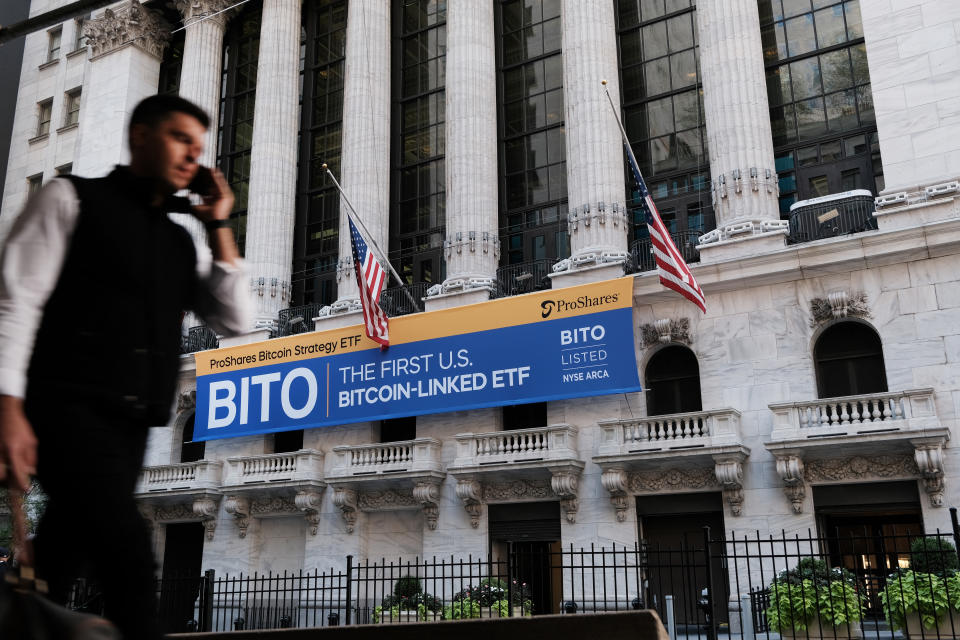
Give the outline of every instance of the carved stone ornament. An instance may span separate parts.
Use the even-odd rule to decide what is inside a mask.
[[[651,324],[644,324],[640,326],[641,333],[644,347],[649,347],[658,344],[663,344],[674,342],[690,345],[692,341],[690,334],[690,318],[677,318],[675,319],[660,319]]]
[[[286,496],[269,496],[271,497],[258,498],[251,501],[250,506],[250,511],[251,515],[260,516],[277,515],[297,513],[299,509],[294,499]]]
[[[928,444],[916,444],[914,459],[921,477],[924,489],[927,494],[932,507],[943,507],[943,496],[945,487],[943,465],[942,442]]]
[[[560,498],[560,503],[561,507],[565,513],[567,521],[571,524],[576,523],[576,513],[578,509],[578,485],[580,469],[558,469],[552,471],[551,483],[551,487],[555,495]]]
[[[192,507],[192,511],[202,520],[205,531],[207,540],[212,541],[214,537],[217,521],[218,502],[212,498],[208,497],[202,497],[194,500]]]
[[[238,534],[240,538],[245,538],[249,524],[250,514],[250,499],[240,496],[228,496],[225,501],[224,508],[226,512],[234,517],[238,530]]]
[[[297,492],[294,501],[297,508],[304,513],[311,535],[316,535],[318,528],[320,516],[319,512],[321,504],[322,490],[312,489],[304,489]]]
[[[617,521],[621,523],[625,521],[629,502],[627,493],[628,485],[628,476],[625,470],[621,468],[612,468],[604,470],[601,476],[601,484],[610,494],[610,500],[615,509]]]
[[[335,487],[334,491],[333,500],[334,505],[341,510],[342,515],[346,525],[346,529],[347,533],[354,533],[357,516],[357,491],[346,487]]]
[[[796,514],[801,514],[803,510],[803,504],[806,496],[804,475],[805,467],[804,462],[798,454],[790,453],[781,455],[775,455],[777,472],[785,484],[784,491],[791,503],[793,510]]]
[[[866,292],[858,292],[851,295],[844,291],[836,291],[828,294],[826,298],[815,298],[811,300],[811,327],[816,327],[828,321],[850,317],[869,317],[870,314]]]
[[[674,468],[663,471],[644,472],[638,471],[629,474],[629,488],[631,493],[661,493],[676,490],[696,490],[708,488],[717,488],[719,484],[712,468],[702,468],[682,469]]]
[[[176,412],[179,414],[185,412],[194,410],[196,406],[196,390],[194,389],[179,394],[177,398],[177,407]]]
[[[464,507],[470,517],[471,527],[478,528],[480,519],[482,512],[482,496],[483,488],[478,480],[471,478],[462,478],[457,481],[456,492],[459,499],[464,503]]]
[[[432,478],[428,480],[420,480],[416,481],[413,491],[413,497],[421,505],[429,530],[436,530],[438,521],[440,493],[440,480]]]
[[[174,4],[184,18],[184,22],[187,27],[199,20],[206,18],[206,21],[212,21],[222,27],[226,24],[227,17],[229,13],[224,11],[233,4],[236,4],[235,0],[175,0]]]
[[[402,489],[388,489],[380,491],[363,491],[358,494],[358,506],[360,510],[367,511],[380,511],[414,507],[418,506],[419,504],[413,493],[412,489],[400,488]]]
[[[138,0],[131,0],[116,9],[107,9],[99,16],[84,22],[83,31],[91,48],[92,59],[108,54],[125,45],[130,44],[159,58],[163,57],[170,33],[169,26],[159,14],[142,6]]]
[[[743,474],[743,458],[717,457],[715,461],[714,473],[722,488],[723,497],[730,507],[733,516],[741,516],[744,497],[742,488]]]
[[[516,500],[537,499],[548,499],[554,496],[549,481],[541,480],[516,480],[511,482],[499,484],[483,484],[483,502],[500,502]]]
[[[919,473],[914,457],[908,454],[899,455],[880,455],[867,457],[859,456],[814,460],[807,461],[805,467],[805,474],[807,481],[835,481],[906,477],[917,477]]]

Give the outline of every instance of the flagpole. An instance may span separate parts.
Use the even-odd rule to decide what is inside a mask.
[[[633,153],[627,134],[614,104],[608,90],[606,80],[601,80],[601,84],[603,85],[605,94],[611,107],[616,122],[617,122],[625,148],[638,172],[639,172],[639,166]]]
[[[399,284],[417,312],[422,311],[409,291],[404,285],[403,281],[395,270],[385,254],[377,244],[375,239],[366,228],[352,204],[339,183],[326,163],[323,163],[322,167],[327,173],[335,185],[344,201],[349,209],[353,214],[352,219],[359,224],[366,237],[385,263],[390,272],[396,279]]]

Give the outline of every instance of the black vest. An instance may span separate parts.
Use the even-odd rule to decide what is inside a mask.
[[[193,308],[197,289],[195,248],[187,230],[170,220],[165,211],[149,206],[152,184],[133,175],[121,166],[103,179],[71,178],[80,200],[80,211],[59,278],[45,306],[28,373],[28,398],[53,403],[60,398],[91,403],[105,411],[117,412],[142,425],[162,425],[168,421],[178,374],[182,310]]]

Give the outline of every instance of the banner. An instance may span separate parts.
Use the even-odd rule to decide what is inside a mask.
[[[193,440],[205,440],[461,410],[636,391],[641,389],[635,357],[632,312],[632,277],[506,298],[472,305],[391,318],[391,346],[384,351],[364,335],[362,326],[307,333],[252,344],[195,353],[198,391]]]

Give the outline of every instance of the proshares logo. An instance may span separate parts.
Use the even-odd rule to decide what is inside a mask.
[[[615,293],[601,296],[595,296],[583,295],[571,300],[566,300],[562,299],[554,300],[547,299],[540,303],[541,313],[541,317],[545,319],[549,317],[556,311],[557,315],[586,308],[597,307],[618,302],[619,298],[619,293]]]

